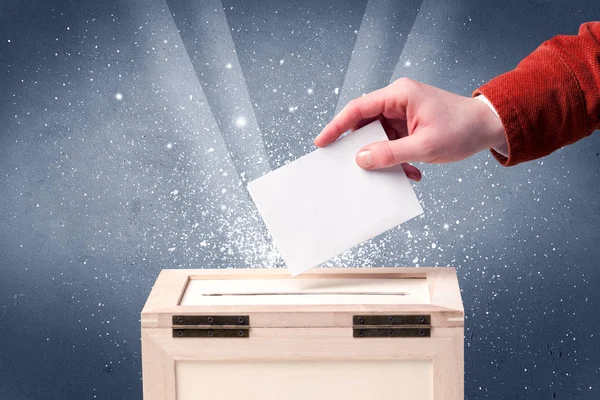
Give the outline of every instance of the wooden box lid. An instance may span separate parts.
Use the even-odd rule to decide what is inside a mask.
[[[190,316],[248,316],[250,328],[337,327],[352,327],[358,315],[426,315],[431,327],[464,327],[464,312],[455,268],[367,268],[315,269],[295,278],[291,277],[287,271],[282,269],[175,270],[162,270],[142,311],[142,328],[172,328],[176,323],[175,319]]]

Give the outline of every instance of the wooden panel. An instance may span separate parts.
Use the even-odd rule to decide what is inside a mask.
[[[173,338],[170,329],[148,329],[144,330],[165,352],[177,359],[195,359],[219,361],[228,360],[280,360],[284,359],[305,360],[322,360],[335,359],[358,360],[384,360],[399,356],[403,359],[429,359],[435,356],[449,340],[462,332],[462,328],[432,328],[431,338],[375,338],[361,339],[353,338],[351,328],[250,328],[250,338],[233,339],[227,338]]]
[[[144,388],[146,400],[159,398],[155,393],[164,394],[164,400],[176,400],[168,395],[173,386],[177,386],[175,373],[170,374],[172,366],[182,361],[217,363],[272,362],[331,362],[336,361],[345,363],[362,362],[385,363],[393,361],[405,361],[416,360],[431,361],[433,378],[433,400],[462,400],[464,395],[463,380],[463,359],[462,350],[463,328],[437,328],[432,331],[432,338],[398,338],[358,339],[352,338],[350,329],[340,328],[318,329],[270,329],[252,329],[251,337],[242,339],[181,339],[173,338],[167,329],[146,329],[144,334],[170,358],[168,362],[158,361],[163,365],[168,365],[168,374],[161,378],[159,372],[154,375],[144,374]],[[144,358],[144,367],[150,362],[157,362],[156,357],[149,360]],[[149,376],[155,377],[150,382],[146,381]],[[151,366],[154,370],[160,367]]]
[[[346,400],[383,399],[397,400],[406,399],[433,400],[433,360],[386,360],[382,361],[277,361],[268,362],[260,361],[232,362],[180,361],[176,362],[177,400],[217,400],[234,399],[257,400],[328,400],[338,398]]]
[[[240,306],[255,305],[317,305],[354,304],[358,305],[377,304],[430,304],[428,281],[424,278],[392,279],[352,279],[344,278],[338,279],[328,278],[326,279],[276,279],[204,280],[194,279],[190,280],[180,303],[181,306],[193,306],[202,305],[213,306],[236,305]]]
[[[154,339],[152,335],[143,331],[141,340],[142,344],[143,365],[142,366],[143,388],[143,394],[144,400],[176,400],[176,386],[175,363],[174,357],[170,354],[158,343]]]

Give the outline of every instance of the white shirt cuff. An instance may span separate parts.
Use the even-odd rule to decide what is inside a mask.
[[[498,118],[500,118],[498,113],[491,102],[484,96],[483,95],[479,95],[474,98],[478,99],[486,104],[494,113]],[[497,148],[493,149],[500,154],[505,157],[508,157],[508,147],[507,143],[504,143],[503,145]]]

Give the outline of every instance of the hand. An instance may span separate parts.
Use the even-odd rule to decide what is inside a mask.
[[[380,120],[390,140],[369,144],[357,152],[356,160],[359,166],[366,169],[379,169],[401,164],[409,178],[419,182],[422,173],[407,162],[447,163],[462,160],[480,151],[491,148],[506,146],[506,139],[501,121],[487,105],[479,100],[461,96],[406,78],[400,78],[386,87],[351,101],[323,130],[314,141],[316,146],[323,147],[334,141],[347,130],[355,130],[371,122],[376,119]]]

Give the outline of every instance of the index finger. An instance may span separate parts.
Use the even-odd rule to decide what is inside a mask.
[[[314,144],[319,147],[323,147],[333,142],[345,132],[351,129],[362,120],[376,117],[383,113],[385,107],[386,99],[389,95],[389,86],[388,86],[355,99],[349,102],[322,131],[314,140]]]

